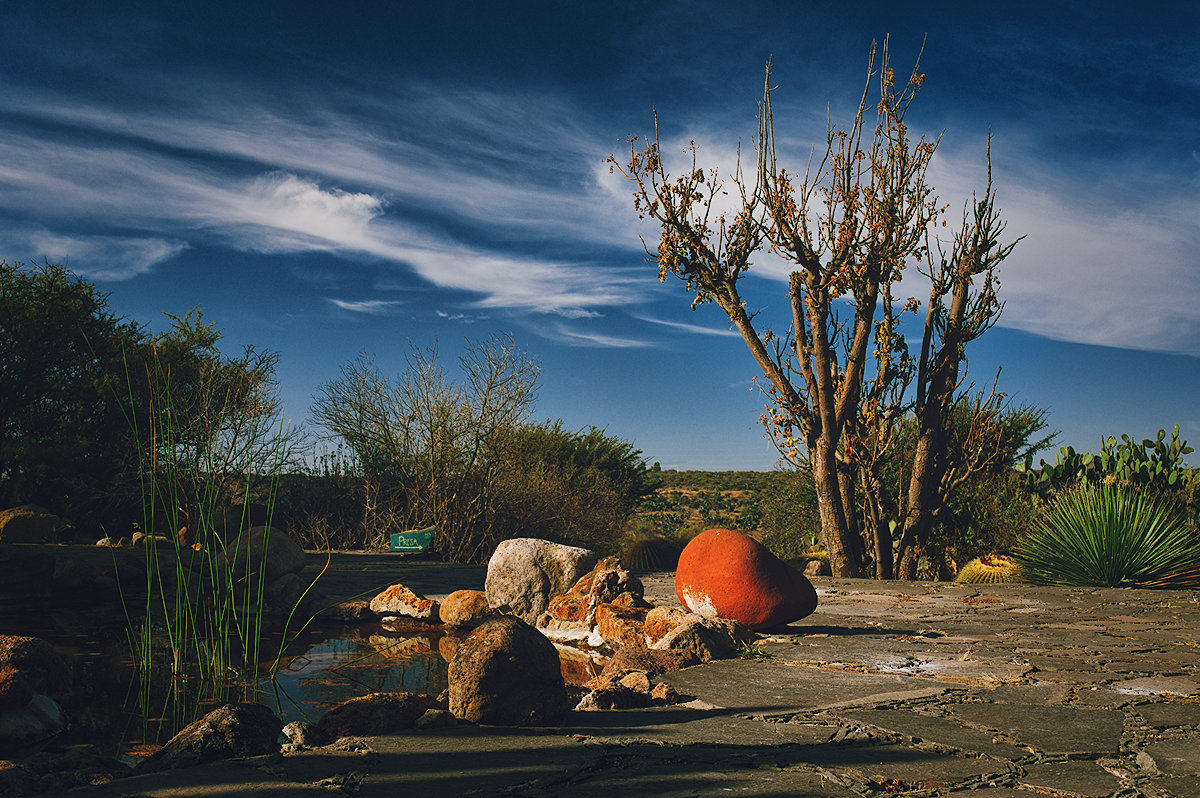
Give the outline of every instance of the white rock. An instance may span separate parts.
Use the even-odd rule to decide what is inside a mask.
[[[531,624],[547,609],[550,598],[568,592],[573,585],[597,564],[597,555],[590,550],[529,538],[515,538],[500,542],[489,561],[485,585],[489,605],[494,608],[507,607],[507,611]]]

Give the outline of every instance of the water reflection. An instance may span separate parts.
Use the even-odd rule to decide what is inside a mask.
[[[277,711],[286,723],[295,720],[315,721],[331,707],[350,698],[372,692],[415,692],[436,696],[448,688],[447,659],[442,656],[441,649],[452,649],[452,644],[442,645],[447,638],[456,641],[462,635],[429,625],[366,624],[358,626],[319,630],[302,652],[284,659],[273,679],[264,679],[260,684],[261,700]]]

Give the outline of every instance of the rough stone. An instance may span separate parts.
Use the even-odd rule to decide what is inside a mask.
[[[262,755],[279,751],[278,739],[283,725],[279,718],[266,706],[250,701],[217,708],[187,726],[168,741],[166,745],[141,764],[139,772],[187,767],[226,758]]]
[[[514,616],[501,616],[487,621],[478,627],[461,643],[448,668],[450,710],[455,716],[475,723],[497,725],[545,725],[559,720],[569,706],[557,652],[553,644],[535,628]]]
[[[453,592],[441,601],[439,609],[439,619],[446,625],[458,627],[473,627],[490,617],[493,613],[489,604],[486,593],[476,590],[459,590]]]
[[[1144,754],[1149,756],[1156,771],[1171,776],[1200,776],[1200,748],[1194,739],[1173,739],[1160,740],[1145,747]]]
[[[23,708],[32,700],[34,693],[29,677],[11,665],[2,665],[0,669],[0,712]]]
[[[1068,707],[1044,706],[1027,706],[1004,704],[972,704],[958,705],[951,710],[955,716],[983,727],[1002,731],[1021,743],[1047,754],[1057,755],[1072,754],[1110,754],[1119,751],[1124,722],[1124,714],[1114,710]]]
[[[382,617],[391,616],[409,617],[420,620],[436,620],[438,611],[437,602],[420,595],[401,584],[394,584],[374,597],[370,603],[371,611]]]
[[[685,650],[694,653],[701,662],[706,662],[733,657],[745,646],[750,644],[754,638],[754,634],[737,621],[718,617],[709,618],[698,615],[693,615],[656,642],[651,648],[658,650]]]
[[[245,532],[238,536],[216,559],[218,567],[227,570],[238,582],[245,582],[247,574],[252,576],[263,571],[269,583],[288,573],[299,573],[305,566],[306,556],[303,550],[287,533],[275,528],[259,526]]]
[[[633,645],[620,648],[610,657],[602,670],[602,674],[621,673],[636,670],[644,672],[651,676],[664,673],[670,673],[699,664],[701,660],[694,651],[678,649],[672,650],[649,649],[644,646]]]
[[[303,603],[307,597],[304,593],[310,584],[296,573],[287,573],[269,583],[264,591],[264,600],[269,607],[279,612],[289,612]]]
[[[647,644],[652,645],[686,620],[689,613],[680,610],[673,607],[659,606],[653,608],[648,612],[643,625],[644,636]]]
[[[795,621],[812,613],[817,605],[817,595],[811,583],[804,575],[785,563],[748,535],[727,529],[711,529],[693,538],[682,552],[676,572],[676,594],[683,607],[708,618],[722,617],[737,621],[754,630],[770,628]]]
[[[644,622],[647,610],[639,608],[627,608],[614,604],[600,604],[595,611],[596,628],[603,640],[615,649],[624,646],[637,646],[644,643]]]
[[[401,692],[397,693],[373,693],[347,700],[329,710],[315,725],[318,736],[329,739],[351,736],[370,736],[386,734],[413,728],[416,722],[426,711],[439,708],[436,699],[417,693]]]
[[[23,707],[0,712],[0,756],[6,755],[56,736],[66,728],[66,718],[60,705],[47,695],[35,693]]]
[[[363,599],[344,601],[327,607],[318,614],[321,618],[327,620],[349,622],[356,622],[374,619],[375,615],[370,608],[370,601]]]
[[[489,560],[485,582],[485,591],[491,608],[501,608],[529,623],[534,623],[540,614],[547,609],[551,597],[566,593],[585,574],[596,565],[596,554],[590,550],[529,538],[515,538],[500,542]]]
[[[12,668],[33,693],[43,693],[57,700],[65,700],[70,697],[72,690],[72,669],[70,663],[55,651],[49,643],[39,638],[8,635],[0,635],[0,670]]]
[[[0,511],[0,541],[7,543],[35,544],[56,543],[61,529],[65,529],[65,524],[58,516],[37,505],[28,504]]]
[[[564,621],[583,621],[592,625],[596,608],[603,604],[619,602],[621,606],[631,609],[642,608],[649,609],[643,598],[643,586],[640,580],[621,567],[615,556],[603,559],[590,571],[579,579],[565,594],[551,597],[546,610],[552,618]]]
[[[1083,798],[1106,798],[1119,790],[1121,785],[1118,779],[1094,761],[1069,761],[1067,762],[1048,762],[1028,766],[1025,774],[1020,780],[1021,785],[1040,791],[1048,790],[1058,794],[1066,793]]]

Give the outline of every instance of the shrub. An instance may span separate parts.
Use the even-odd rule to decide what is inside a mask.
[[[1037,583],[1084,586],[1111,586],[1180,587],[1200,585],[1200,542],[1194,538],[1171,505],[1141,489],[1115,484],[1085,485],[1060,495],[1051,505],[1045,515],[1019,544],[1015,555],[1025,576]]]

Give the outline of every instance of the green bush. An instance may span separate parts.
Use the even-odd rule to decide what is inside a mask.
[[[1086,484],[1059,495],[1014,552],[1024,576],[1037,583],[1083,586],[1200,587],[1200,542],[1192,535],[1172,505],[1138,487],[1102,484]]]

